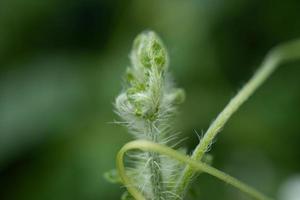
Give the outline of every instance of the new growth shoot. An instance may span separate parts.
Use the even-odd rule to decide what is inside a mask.
[[[214,139],[230,118],[239,108],[272,73],[280,64],[300,58],[300,40],[292,41],[276,47],[268,54],[257,71],[249,81],[227,105],[224,109],[217,117],[208,129],[191,156],[186,155],[183,149],[175,150],[170,147],[177,141],[176,135],[172,133],[171,119],[176,114],[177,106],[184,101],[185,95],[183,90],[175,87],[168,70],[169,66],[169,60],[167,50],[159,37],[152,30],[138,35],[133,44],[132,50],[130,54],[131,65],[127,68],[125,78],[124,89],[116,99],[115,104],[116,111],[122,120],[122,124],[126,125],[129,131],[137,140],[127,143],[120,151],[117,156],[117,167],[118,173],[114,179],[123,183],[129,192],[123,195],[122,199],[153,200],[169,200],[184,199],[188,186],[191,182],[194,174],[198,172],[202,172],[207,173],[221,180],[247,194],[255,199],[262,200],[271,200],[269,198],[253,188],[205,163],[203,159],[208,148]],[[125,168],[124,161],[128,164]]]

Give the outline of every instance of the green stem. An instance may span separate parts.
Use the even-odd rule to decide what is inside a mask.
[[[223,181],[228,184],[233,186],[257,200],[272,200],[253,188],[230,176],[202,162],[198,162],[183,154],[179,152],[164,145],[162,145],[148,141],[142,140],[135,140],[124,145],[118,153],[116,161],[118,172],[120,176],[123,183],[132,196],[137,200],[145,200],[145,197],[140,193],[138,189],[132,186],[133,185],[130,179],[126,174],[126,170],[124,164],[124,156],[127,151],[137,149],[144,151],[148,151],[166,155],[182,163],[189,165],[193,171],[199,171],[207,173]]]
[[[254,92],[272,73],[279,65],[284,62],[289,61],[300,58],[300,40],[296,40],[291,42],[286,43],[275,48],[268,54],[258,70],[250,80],[227,105],[210,126],[198,145],[195,149],[191,157],[194,160],[200,161],[215,137],[221,130],[225,124],[229,119],[238,109]],[[192,168],[189,164],[185,168],[176,188],[176,192],[179,196],[183,196],[190,181],[194,173]]]
[[[158,154],[154,152],[150,152],[149,151],[148,156],[150,160],[148,166],[149,164],[149,167],[151,175],[150,180],[152,188],[153,198],[158,200],[162,200],[165,199],[163,191],[163,183],[162,176],[160,168],[161,161],[160,160],[159,154]],[[159,133],[155,133],[153,129],[153,122],[149,122],[147,125],[147,133],[149,136],[151,140],[151,141],[156,143],[158,142],[157,135]]]

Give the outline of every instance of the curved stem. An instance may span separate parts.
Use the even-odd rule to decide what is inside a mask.
[[[135,140],[124,145],[118,153],[116,161],[117,163],[117,168],[122,181],[127,188],[130,193],[135,199],[140,200],[145,200],[145,197],[140,193],[138,189],[134,187],[130,179],[126,174],[126,172],[123,160],[124,160],[124,156],[127,151],[137,149],[145,151],[155,152],[157,153],[166,155],[178,161],[189,165],[193,171],[199,171],[207,173],[235,187],[241,191],[249,195],[255,199],[260,200],[272,200],[253,188],[230,176],[204,163],[196,161],[185,155],[180,153],[175,150],[168,147],[164,145],[162,145],[148,141],[142,140]]]
[[[221,130],[225,124],[229,119],[238,109],[254,92],[272,73],[279,65],[284,62],[289,61],[300,58],[300,40],[296,40],[284,44],[279,46],[275,48],[268,54],[258,70],[254,75],[249,81],[227,105],[210,126],[202,139],[195,149],[191,157],[194,160],[200,161],[206,151],[211,144],[213,140],[216,136]],[[189,164],[184,170],[176,188],[176,192],[179,196],[183,196],[188,185],[193,175],[193,169]]]

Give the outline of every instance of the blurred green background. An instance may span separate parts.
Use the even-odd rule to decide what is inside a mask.
[[[51,0],[0,0],[0,7],[0,200],[79,200],[119,199],[124,187],[106,182],[103,177],[103,173],[115,167],[115,156],[119,148],[127,141],[132,139],[125,128],[109,123],[119,118],[113,113],[112,102],[122,88],[122,74],[129,63],[128,56],[134,36],[146,29],[155,30],[163,39],[170,53],[171,64],[170,68],[179,86],[185,88],[187,97],[174,124],[174,129],[180,131],[186,139],[182,144],[192,150],[198,142],[195,130],[199,133],[204,131],[229,100],[248,79],[253,73],[269,49],[278,43],[300,37],[300,0],[277,1],[271,0],[237,0],[233,1],[217,0],[80,0],[71,1]],[[300,106],[300,61],[283,65],[234,116],[218,137],[211,151],[214,156],[214,166],[229,173],[275,197],[285,194],[284,190],[287,180],[293,179],[300,186],[300,146],[299,122]],[[208,175],[202,175],[195,181],[199,184],[192,190],[203,199],[249,199],[233,189]]]

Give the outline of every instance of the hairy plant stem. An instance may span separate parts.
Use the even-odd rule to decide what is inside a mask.
[[[145,200],[145,198],[136,187],[132,187],[132,183],[130,179],[126,174],[124,163],[124,156],[127,151],[137,149],[144,151],[148,151],[166,155],[178,161],[189,165],[193,171],[204,172],[209,174],[219,179],[232,186],[249,195],[255,199],[260,200],[272,200],[253,188],[245,184],[231,176],[208,165],[202,162],[196,161],[185,155],[179,152],[164,145],[162,145],[148,141],[142,140],[135,140],[124,145],[118,153],[116,161],[118,171],[122,181],[127,188],[131,195],[137,200]],[[150,198],[155,200],[155,198]]]
[[[300,58],[300,40],[290,42],[286,43],[275,48],[268,54],[258,70],[250,80],[227,105],[221,113],[217,117],[207,130],[203,138],[202,138],[192,154],[191,159],[196,161],[200,161],[207,150],[216,136],[221,130],[225,124],[229,119],[238,109],[254,92],[272,73],[281,63],[292,60]],[[194,173],[194,171],[191,165],[187,165],[184,170],[180,179],[178,182],[175,193],[181,197],[183,196],[192,177]]]
[[[149,159],[149,163],[148,164],[151,175],[150,180],[151,178],[151,182],[153,197],[154,199],[161,200],[165,199],[163,195],[164,195],[163,190],[164,192],[162,176],[160,168],[161,163],[160,159],[159,154],[158,154],[154,152],[148,152]],[[147,123],[147,133],[151,141],[157,143],[158,141],[158,132],[157,134],[154,130],[154,125],[151,121]]]

